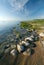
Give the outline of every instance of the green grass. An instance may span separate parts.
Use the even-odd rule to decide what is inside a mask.
[[[44,19],[34,19],[36,20],[28,21],[22,21],[20,25],[21,28],[30,29],[28,30],[33,29],[38,29],[36,30],[42,29],[40,28],[44,26]]]

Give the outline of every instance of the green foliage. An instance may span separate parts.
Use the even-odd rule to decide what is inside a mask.
[[[30,29],[32,28],[32,25],[27,22],[21,22],[20,26],[21,28]]]
[[[36,21],[36,19],[31,22],[33,23],[40,24],[44,24],[44,19],[37,19]]]
[[[37,29],[37,30],[41,29],[42,26],[44,26],[44,19],[34,19],[36,20],[29,21],[25,21],[21,22],[20,26],[21,28],[30,29],[28,30],[33,29]]]

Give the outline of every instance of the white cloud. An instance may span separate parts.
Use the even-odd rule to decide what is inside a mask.
[[[28,16],[29,15],[29,11],[27,10],[25,6],[29,0],[8,0],[8,2],[10,5],[12,9],[11,12],[15,12],[18,13],[16,14],[21,13],[21,16]]]
[[[18,11],[19,10],[23,9],[23,8],[25,5],[29,0],[8,0],[8,1],[10,5],[13,9]]]
[[[25,16],[25,17],[29,15],[29,12],[25,6],[28,2],[30,0],[3,0],[4,3],[8,2],[9,6],[10,4],[10,10],[11,8],[10,12],[13,13],[20,15],[19,14],[20,12],[21,17],[24,16]]]

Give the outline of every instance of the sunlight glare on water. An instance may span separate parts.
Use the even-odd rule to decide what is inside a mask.
[[[14,26],[20,22],[17,21],[0,21],[0,30],[3,30],[5,28]]]

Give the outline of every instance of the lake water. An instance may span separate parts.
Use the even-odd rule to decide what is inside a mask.
[[[20,21],[0,21],[0,34],[4,33],[4,32],[9,30],[12,29],[12,28],[18,26],[16,25],[20,23]]]
[[[0,24],[0,43],[6,40],[8,35],[10,35],[13,29],[13,27],[18,27],[18,23],[19,25],[20,21],[1,21]]]

